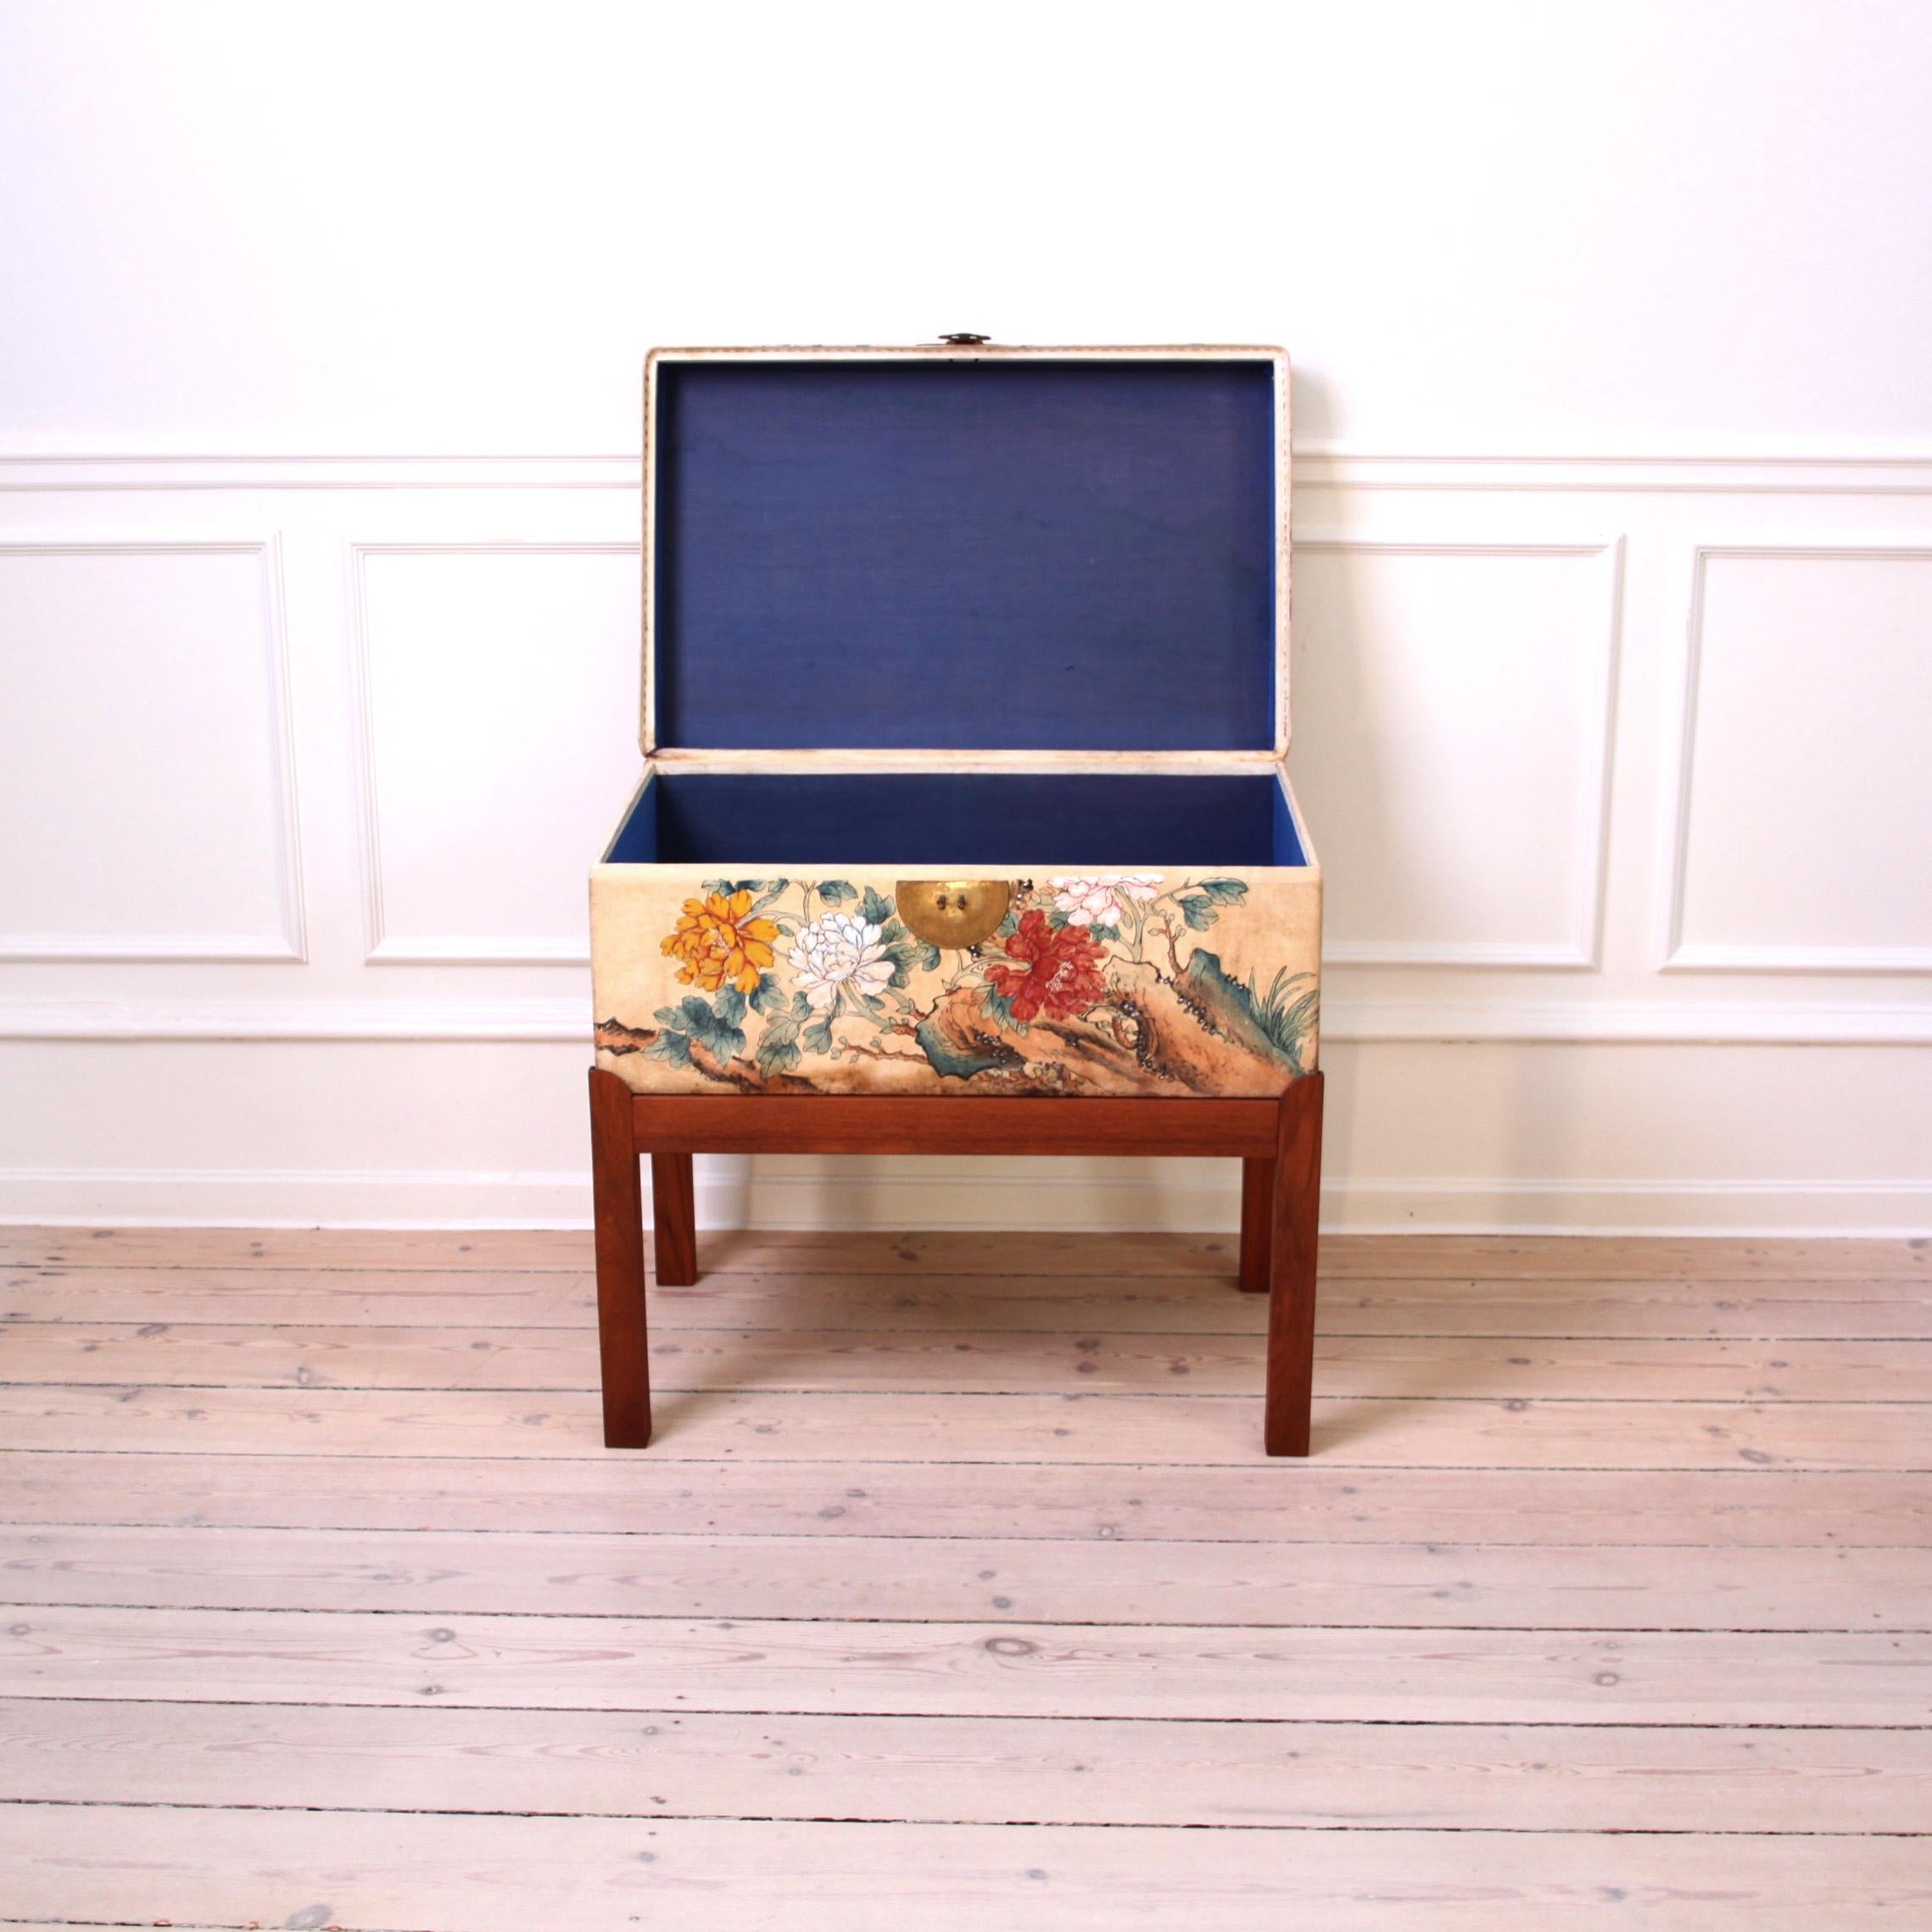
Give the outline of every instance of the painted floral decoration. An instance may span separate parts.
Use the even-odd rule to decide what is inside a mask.
[[[986,977],[994,991],[1010,1003],[1013,1018],[1024,1025],[1040,1018],[1062,1019],[1084,1013],[1108,997],[1108,986],[1099,969],[1106,954],[1102,945],[1072,921],[1057,929],[1050,925],[1046,913],[1036,907],[1025,911],[1016,930],[1005,939],[1006,953],[1016,964],[997,963],[986,967]]]
[[[1320,993],[1314,973],[1280,966],[1270,977],[1237,975],[1199,938],[1249,898],[1245,879],[1135,873],[1017,879],[1001,926],[972,946],[942,948],[909,932],[885,891],[844,879],[704,879],[661,946],[689,991],[644,1025],[612,1013],[596,1024],[600,1053],[667,1064],[639,1083],[640,1091],[728,1090],[750,1092],[856,1092],[885,1078],[899,1091],[975,1090],[1011,1093],[1266,1092],[1312,1069]]]
[[[894,978],[895,963],[887,952],[881,926],[850,913],[833,913],[802,928],[790,952],[790,961],[797,975],[797,985],[814,1013],[827,1013],[836,1005],[840,988],[848,985],[860,996],[880,994]]]
[[[1128,874],[1109,874],[1055,877],[1051,879],[1055,907],[1065,914],[1068,925],[1120,927],[1125,922],[1129,904],[1145,904],[1156,900],[1164,874],[1149,873]]]
[[[703,900],[686,899],[674,931],[662,941],[662,952],[681,961],[677,980],[710,992],[729,985],[747,996],[758,989],[762,970],[773,966],[774,955],[772,943],[780,930],[773,919],[752,916],[752,893],[741,889],[728,894],[710,891]]]

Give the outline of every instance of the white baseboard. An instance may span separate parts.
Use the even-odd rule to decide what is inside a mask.
[[[1234,1162],[1107,1163],[718,1158],[700,1159],[697,1194],[701,1226],[770,1227],[1226,1230],[1237,1225],[1239,1186]],[[0,1222],[66,1225],[510,1227],[588,1226],[589,1178],[582,1172],[11,1169],[0,1171]],[[1324,1187],[1324,1226],[1337,1231],[1766,1235],[1913,1235],[1932,1231],[1932,1182],[1723,1181],[1365,1179],[1336,1176]]]
[[[1389,1181],[1343,1180],[1324,1187],[1322,1226],[1335,1231],[1509,1233],[1512,1234],[1915,1237],[1932,1231],[1932,1181],[1551,1179],[1505,1181],[1430,1178]]]
[[[0,1224],[306,1227],[573,1227],[590,1223],[589,1174],[472,1171],[163,1169],[100,1170],[0,1169]]]

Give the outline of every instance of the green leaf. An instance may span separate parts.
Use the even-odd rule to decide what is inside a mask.
[[[1181,907],[1187,926],[1194,930],[1207,930],[1216,923],[1218,910],[1214,902],[1204,895],[1190,893],[1179,898],[1177,902]]]
[[[663,1025],[682,1029],[684,1023],[684,1016],[680,1009],[670,1008],[656,1009],[654,1017]]]
[[[941,949],[935,945],[922,943],[919,947],[918,957],[918,963],[922,969],[930,972],[939,970],[941,964]]]
[[[683,1032],[667,1030],[660,1034],[651,1045],[644,1050],[645,1057],[661,1058],[680,1065],[690,1065],[690,1037]]]
[[[1313,974],[1306,973],[1290,974],[1285,967],[1276,972],[1265,995],[1259,992],[1252,978],[1244,990],[1258,1025],[1298,1074],[1304,1070],[1303,1061],[1307,1034],[1315,1027],[1319,1013],[1319,991]],[[1307,989],[1297,996],[1293,991],[1299,986]]]
[[[1239,904],[1245,900],[1248,889],[1246,882],[1237,879],[1223,877],[1201,881],[1200,888],[1215,905]]]
[[[864,893],[859,915],[866,923],[882,926],[893,917],[894,906],[874,888],[868,887]]]
[[[988,984],[980,988],[982,1007],[989,1018],[1000,1030],[1025,1035],[1028,1030],[1027,1026],[1014,1017],[1012,1002]]]
[[[807,995],[804,991],[796,991],[792,996],[790,1010],[793,1016],[802,1024],[812,1016],[813,1011]]]
[[[799,1064],[798,1022],[789,1015],[781,1015],[769,1021],[761,1036],[756,1053],[756,1064],[761,1075],[768,1079],[779,1072],[790,1070]]]
[[[750,997],[751,1008],[758,1013],[770,1014],[782,1010],[785,998],[772,974],[761,974],[757,986]]]
[[[690,1042],[701,1043],[720,1061],[728,1061],[743,1048],[745,1036],[737,1023],[745,1013],[745,997],[734,987],[727,987],[719,993],[717,1010],[698,996],[686,996],[673,1021],[667,1019],[667,1036],[684,1039],[684,1058],[688,1061]]]
[[[743,1052],[747,1037],[743,1030],[736,1026],[720,1026],[703,1042],[721,1063],[727,1062]]]
[[[1020,923],[1020,911],[1015,904],[1010,907],[997,929],[994,936],[1000,939],[1010,937],[1018,931]]]
[[[1094,924],[1088,929],[1091,936],[1103,943],[1113,943],[1118,941],[1120,936],[1119,928],[1111,925]]]
[[[829,1013],[805,1029],[802,1036],[802,1045],[807,1051],[817,1053],[829,1053],[833,1048],[832,1015]]]
[[[757,1052],[756,1063],[760,1075],[769,1080],[779,1072],[787,1072],[797,1068],[801,1060],[801,1051],[796,1041],[774,1041],[762,1040]]]
[[[893,962],[893,972],[889,985],[895,989],[904,988],[909,982],[915,958],[920,949],[916,942],[902,937],[898,942],[888,945],[885,948],[886,956]]]
[[[821,882],[817,888],[818,896],[827,904],[835,906],[857,898],[858,895],[856,888],[847,880],[833,879]]]

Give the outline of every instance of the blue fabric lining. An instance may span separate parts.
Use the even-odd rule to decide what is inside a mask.
[[[656,380],[655,673],[659,742],[683,747],[1265,748],[1272,744],[1276,519],[1273,367],[1265,360],[849,362],[661,362]]]
[[[1301,865],[1305,863],[1277,781],[1267,775],[681,773],[656,777],[627,819],[608,853],[613,863],[775,864],[809,867],[1012,864],[1109,869]]]
[[[1278,856],[1274,863],[1282,865],[1304,865],[1306,861],[1285,787],[1279,781],[1271,781],[1273,849]]]

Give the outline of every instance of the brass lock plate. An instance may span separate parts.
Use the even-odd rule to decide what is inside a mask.
[[[896,886],[895,899],[898,913],[911,934],[927,943],[944,948],[970,948],[992,935],[1004,919],[1011,902],[1012,887],[1003,880],[901,880]]]

